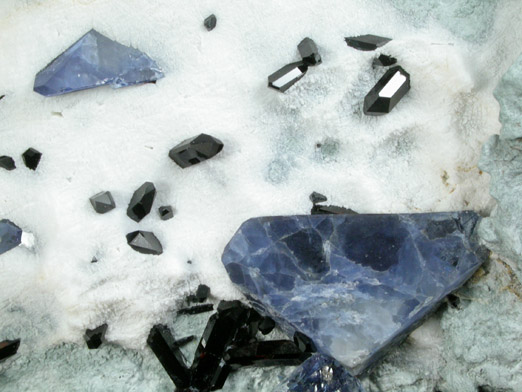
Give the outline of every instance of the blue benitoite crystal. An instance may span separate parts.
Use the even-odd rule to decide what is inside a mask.
[[[4,219],[5,220],[0,220],[0,255],[20,245],[21,241],[22,234],[22,230],[12,222]]]
[[[108,38],[92,29],[36,75],[34,91],[46,96],[54,96],[72,92],[106,85],[110,85],[115,88],[155,81],[164,76],[160,68],[149,56],[138,50],[121,44]]]
[[[276,320],[291,337],[297,330],[312,339],[319,351],[340,361],[355,375],[360,374],[384,354],[391,345],[400,341],[430,313],[444,297],[464,283],[484,261],[486,255],[475,241],[474,229],[479,219],[477,213],[464,212],[385,215],[322,215],[254,218],[243,223],[224,251],[222,260],[231,279],[249,298],[255,307]]]
[[[359,381],[354,377],[337,361],[327,356],[320,354],[315,354],[303,363],[273,391],[276,392],[365,392]]]

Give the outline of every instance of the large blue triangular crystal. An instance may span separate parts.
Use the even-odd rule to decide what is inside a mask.
[[[380,215],[323,215],[255,218],[244,222],[225,249],[222,260],[231,279],[250,299],[255,306],[272,317],[291,335],[297,330],[311,338],[319,351],[340,361],[355,375],[360,374],[385,353],[387,348],[401,340],[433,310],[445,296],[463,284],[475,271],[485,259],[485,254],[475,241],[474,229],[479,219],[477,213],[466,212]]]
[[[0,221],[0,255],[16,247],[21,244],[22,231],[19,227],[9,220],[4,219]]]
[[[34,91],[46,96],[54,96],[104,85],[110,85],[115,88],[155,81],[163,77],[163,73],[156,63],[149,56],[138,50],[121,44],[108,38],[92,29],[36,75]]]

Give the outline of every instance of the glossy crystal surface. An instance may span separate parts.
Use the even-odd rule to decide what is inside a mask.
[[[21,241],[22,233],[22,229],[9,220],[4,219],[0,221],[0,255],[20,245]]]

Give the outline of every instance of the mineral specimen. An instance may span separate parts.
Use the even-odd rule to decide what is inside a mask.
[[[115,203],[112,196],[110,192],[106,191],[105,192],[101,192],[93,196],[89,199],[92,206],[97,213],[103,214],[115,208]]]
[[[264,335],[266,335],[270,333],[275,327],[275,321],[269,317],[263,317],[263,318],[260,322],[258,327],[260,332]]]
[[[25,151],[22,155],[24,163],[29,169],[34,170],[37,168],[41,159],[42,153],[33,148],[29,148],[29,149]]]
[[[152,232],[142,231],[136,231],[131,233],[126,236],[129,246],[138,252],[145,254],[160,255],[164,252],[161,244],[157,238]]]
[[[156,190],[154,184],[150,182],[145,182],[135,191],[132,197],[127,210],[127,214],[133,221],[140,222],[144,217],[150,213],[156,194]]]
[[[349,209],[342,207],[330,205],[327,206],[314,204],[314,205],[311,210],[311,214],[313,215],[326,214],[357,214],[357,212],[356,212],[351,209]]]
[[[275,366],[295,366],[300,364],[310,356],[310,353],[303,352],[296,346],[294,342],[286,340],[276,340],[272,341],[262,341],[254,342],[244,346],[227,350],[225,357],[225,361],[229,364],[232,369],[237,369],[241,367],[254,366],[258,367]]]
[[[5,340],[0,342],[0,362],[16,354],[18,350],[20,343],[20,339],[17,339],[13,340]]]
[[[106,85],[110,85],[115,88],[156,81],[164,76],[160,68],[150,57],[138,50],[121,44],[108,38],[94,30],[91,30],[37,74],[35,80],[34,91],[45,96],[53,96]]]
[[[210,289],[207,285],[201,284],[200,284],[197,289],[196,292],[195,297],[198,302],[203,302],[207,299],[210,294]]]
[[[308,69],[308,65],[305,62],[301,61],[286,65],[268,77],[268,86],[277,90],[284,92],[288,89],[304,76]]]
[[[391,345],[401,340],[414,328],[451,292],[463,284],[487,257],[475,240],[474,230],[479,218],[476,213],[464,212],[385,215],[323,215],[255,218],[244,222],[225,249],[222,260],[231,279],[263,313],[268,314],[290,335],[297,331],[310,338],[320,352],[331,356],[347,366],[353,374],[360,374],[383,355]]]
[[[381,54],[376,58],[373,61],[373,65],[376,66],[389,66],[393,65],[397,63],[397,59],[388,55]]]
[[[7,156],[0,156],[0,167],[5,169],[9,171],[14,170],[16,167],[14,160],[11,157]]]
[[[364,392],[363,388],[357,379],[350,374],[339,362],[327,356],[319,354],[315,354],[303,363],[286,379],[273,391],[276,392]]]
[[[314,41],[307,37],[300,42],[298,46],[298,50],[305,64],[312,66],[319,64],[323,61],[322,60],[317,47]]]
[[[392,39],[379,36],[371,35],[360,35],[362,36],[350,37],[346,37],[345,40],[348,45],[349,46],[362,51],[372,51],[388,43]]]
[[[204,25],[207,30],[210,31],[214,29],[216,27],[217,23],[217,19],[215,15],[213,13],[204,20]]]
[[[364,106],[363,110],[366,115],[371,115],[376,116],[385,114],[390,112],[405,95],[410,89],[410,75],[399,66],[396,66],[389,69],[366,96],[364,102]]]
[[[182,168],[186,168],[211,158],[218,154],[223,148],[223,143],[218,139],[206,134],[200,134],[198,136],[185,140],[170,150],[169,157]]]
[[[87,329],[85,333],[84,338],[89,349],[98,349],[105,340],[105,334],[109,325],[104,324],[94,329]]]
[[[184,308],[180,309],[177,313],[181,315],[182,314],[197,314],[211,311],[215,308],[213,304],[203,304],[201,305],[196,305],[188,308]]]
[[[325,202],[327,201],[327,197],[321,194],[314,191],[314,192],[311,193],[309,197],[310,201],[315,205],[315,204]]]
[[[9,220],[4,219],[0,221],[0,255],[20,245],[22,237],[22,229]]]
[[[163,220],[165,221],[170,219],[173,218],[174,214],[173,209],[171,206],[162,206],[158,209],[160,216],[161,220]]]

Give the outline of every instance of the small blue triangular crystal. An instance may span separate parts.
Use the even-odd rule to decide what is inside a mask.
[[[355,375],[362,373],[386,352],[389,347],[401,340],[427,316],[434,310],[444,297],[468,280],[487,256],[475,240],[474,229],[479,219],[478,215],[469,211],[444,213],[376,215],[322,215],[254,218],[244,222],[225,249],[222,260],[231,279],[247,296],[258,309],[276,320],[291,337],[296,330],[311,338],[319,351],[336,359],[344,365]]]
[[[108,38],[92,29],[36,75],[34,91],[46,96],[54,96],[106,85],[110,85],[115,88],[156,81],[164,76],[155,61],[141,51],[121,44]]]
[[[21,242],[22,230],[12,222],[8,220],[4,219],[0,221],[0,255],[18,246]]]

